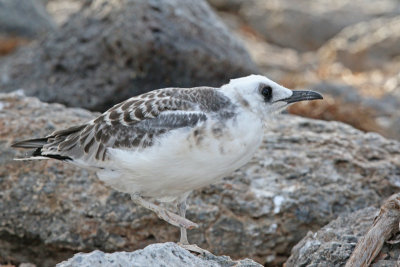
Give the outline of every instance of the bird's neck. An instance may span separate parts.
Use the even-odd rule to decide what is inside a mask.
[[[262,109],[266,107],[262,107],[258,105],[258,104],[253,101],[250,100],[244,96],[233,87],[228,85],[226,85],[221,88],[221,91],[225,96],[229,98],[232,103],[233,104],[237,106],[237,108],[245,112],[249,112],[253,113],[256,117],[258,117],[262,120],[264,119],[262,115],[266,112]]]

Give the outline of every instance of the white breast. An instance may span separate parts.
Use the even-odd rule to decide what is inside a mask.
[[[159,140],[159,144],[141,151],[133,151],[117,149],[110,150],[110,155],[115,163],[114,171],[106,170],[98,172],[99,178],[117,190],[129,193],[139,192],[144,196],[173,199],[186,192],[217,182],[222,178],[242,166],[249,161],[257,149],[262,139],[262,124],[260,120],[250,113],[245,112],[240,115],[231,119],[223,126],[217,121],[208,120],[203,124],[193,129],[181,128],[172,132]]]

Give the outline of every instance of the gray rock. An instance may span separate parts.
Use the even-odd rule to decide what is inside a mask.
[[[43,101],[62,103],[68,105],[103,111],[112,105],[132,96],[151,90],[170,86],[187,87],[208,85],[217,87],[232,78],[242,76],[257,72],[257,68],[241,44],[212,11],[204,0],[196,1],[174,0],[162,1],[118,0],[114,1],[96,0],[87,2],[77,14],[73,15],[61,29],[38,43],[1,62],[0,71],[2,75],[0,82],[0,90],[7,92],[23,88],[27,95],[36,96]]]
[[[365,71],[373,69],[383,69],[390,67],[390,61],[400,61],[400,15],[392,18],[382,18],[360,23],[347,27],[338,34],[323,47],[320,52],[322,60],[329,64],[333,62],[339,62],[344,66],[354,71]]]
[[[358,0],[354,1],[348,0],[338,1],[320,0],[316,1],[312,0],[293,1],[289,0],[280,1],[270,0],[252,0],[250,1],[244,1],[239,11],[240,16],[252,27],[260,33],[269,41],[278,45],[292,48],[302,51],[316,50],[341,30],[345,27],[361,21],[367,21],[375,18],[396,16],[400,14],[400,7],[397,0],[389,0],[379,1],[379,3],[366,0]],[[226,1],[225,2],[230,3],[233,1]]]
[[[355,88],[349,85],[341,83],[335,83],[323,81],[319,83],[311,86],[310,90],[316,90],[321,93],[324,94],[328,94],[334,97],[350,103],[356,104],[356,103],[360,104],[364,101],[364,97],[359,94],[357,90],[357,88]]]
[[[86,0],[41,0],[46,3],[46,8],[47,10],[51,15],[57,24],[58,25],[62,25],[74,14],[80,10],[85,3]]]
[[[364,235],[372,224],[374,217],[378,214],[379,210],[378,208],[367,208],[359,211],[341,216],[324,227],[316,233],[309,232],[292,250],[292,254],[286,263],[286,267],[309,266],[324,266],[328,267],[335,266],[343,266],[349,258],[357,243],[359,238]]]
[[[234,258],[251,258],[263,264],[276,265],[282,264],[290,254],[290,249],[309,231],[316,231],[341,214],[378,204],[381,199],[398,191],[400,187],[400,143],[371,133],[365,134],[341,123],[312,120],[283,114],[270,123],[264,137],[264,142],[251,162],[225,179],[222,183],[210,186],[194,192],[189,199],[188,218],[199,223],[200,229],[188,231],[189,240],[217,255],[228,255]],[[180,230],[158,219],[153,213],[135,206],[128,195],[117,192],[103,185],[92,172],[55,161],[12,161],[24,153],[10,148],[10,144],[15,140],[43,136],[56,129],[60,129],[93,118],[94,114],[81,109],[67,108],[59,104],[44,104],[35,99],[13,94],[1,94],[0,99],[0,225],[0,258],[12,263],[31,262],[41,266],[53,266],[80,251],[104,250],[109,252],[126,250],[131,251],[159,242],[176,241]]]
[[[353,87],[342,83],[337,83],[324,81],[311,86],[311,89],[321,92],[326,97],[330,96],[338,102],[338,110],[332,110],[338,113],[336,118],[340,118],[344,121],[349,123],[358,128],[363,130],[376,131],[389,138],[400,140],[400,111],[396,108],[400,106],[400,73],[397,77],[393,77],[387,80],[393,84],[394,89],[385,94],[381,98],[371,97],[367,97],[362,94],[358,93],[359,89]],[[330,113],[328,108],[328,110],[324,112],[323,118],[329,120]],[[344,112],[349,109],[348,115]],[[343,111],[343,115],[339,113]]]
[[[21,37],[31,39],[44,33],[55,29],[55,24],[51,16],[47,13],[43,3],[39,0],[0,0],[0,37]]]
[[[90,253],[79,253],[70,259],[56,265],[58,267],[92,267],[125,266],[145,267],[149,266],[158,267],[170,266],[179,267],[226,267],[230,266],[245,267],[261,267],[263,266],[249,259],[234,261],[226,256],[215,256],[211,254],[204,256],[196,256],[174,243],[152,244],[143,249],[132,252],[125,252],[105,253],[97,250]]]
[[[207,1],[211,6],[219,11],[237,12],[245,2],[246,1],[240,0],[207,0]]]
[[[328,267],[333,267],[344,266],[352,253],[359,239],[364,236],[372,225],[375,217],[379,212],[378,208],[370,207],[352,213],[341,216],[324,227],[315,233],[309,232],[292,250],[292,254],[286,263],[286,267],[310,266],[315,267],[319,266]],[[389,244],[385,243],[380,254],[386,256],[378,256],[370,267],[381,267],[379,266],[393,267],[398,266],[398,258],[400,254],[400,244]]]

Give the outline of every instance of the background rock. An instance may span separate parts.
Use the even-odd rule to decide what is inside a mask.
[[[46,10],[43,4],[40,0],[0,0],[0,36],[5,36],[24,37],[30,39],[46,32],[54,29],[55,25],[53,20],[46,11]]]
[[[69,20],[70,17],[81,9],[84,4],[85,4],[86,0],[41,0],[46,3],[46,8],[53,18],[58,25],[62,25]]]
[[[1,62],[0,91],[10,91],[23,88],[26,94],[36,96],[47,102],[55,102],[102,111],[114,104],[132,96],[151,90],[170,86],[187,87],[204,85],[218,86],[234,78],[258,72],[256,67],[241,44],[218,18],[204,1],[189,2],[182,0],[154,1],[122,0],[111,1],[97,0],[86,2],[81,11],[71,17],[60,30],[33,46],[25,49]]]
[[[292,254],[286,263],[286,267],[309,266],[324,266],[328,267],[339,266],[344,266],[352,253],[357,243],[361,237],[365,235],[373,223],[374,219],[379,214],[379,208],[370,207],[352,213],[341,216],[324,227],[320,230],[314,233],[310,232],[292,249]],[[385,243],[381,251],[370,267],[394,267],[398,266],[398,259],[400,255],[400,243],[391,244]]]
[[[400,16],[392,18],[387,18],[377,19],[366,22],[362,22],[348,27],[342,31],[331,40],[321,49],[320,54],[324,57],[323,61],[327,64],[337,62],[354,71],[364,71],[369,69],[382,68],[387,68],[391,66],[390,62],[395,61],[400,62]]]
[[[285,115],[270,123],[261,147],[252,161],[219,184],[194,192],[189,199],[188,218],[200,224],[200,229],[189,231],[189,240],[217,255],[228,255],[234,258],[249,257],[263,264],[281,264],[286,260],[292,247],[310,230],[315,231],[341,214],[378,204],[381,199],[399,190],[400,184],[400,143],[371,133],[365,134],[341,123],[318,121]],[[106,251],[134,250],[156,242],[174,241],[178,239],[178,229],[158,219],[153,213],[135,206],[128,195],[116,192],[102,184],[93,173],[51,160],[22,162],[11,160],[25,153],[9,148],[10,144],[16,140],[43,136],[52,131],[91,119],[95,115],[81,109],[66,108],[58,104],[43,104],[36,99],[13,94],[1,94],[0,99],[0,206],[0,259],[10,262],[31,262],[41,266],[51,266],[81,251],[101,250]]]
[[[236,12],[249,26],[260,34],[268,41],[283,47],[287,47],[302,51],[316,50],[346,26],[354,24],[361,21],[367,21],[374,18],[395,16],[400,14],[400,7],[397,0],[385,0],[378,3],[365,0],[359,0],[355,1],[347,0],[336,1],[322,0],[315,1],[311,0],[292,1],[290,0],[256,0],[242,1],[239,5],[238,1],[208,0],[217,10]]]
[[[207,0],[207,1],[211,6],[219,11],[226,11],[233,12],[237,12],[240,8],[246,1],[240,0]]]
[[[355,1],[342,0],[338,1],[274,1],[270,0],[264,1],[253,0],[237,2],[233,0],[208,0],[224,21],[244,42],[251,56],[259,67],[261,73],[287,87],[302,90],[313,89],[324,92],[324,101],[297,104],[289,108],[290,113],[317,119],[342,121],[364,131],[371,131],[379,133],[386,137],[400,140],[400,114],[397,107],[400,102],[396,92],[400,92],[399,81],[400,60],[397,38],[399,32],[397,25],[400,7],[400,2],[391,0],[378,2],[372,2],[363,0]],[[303,43],[315,42],[318,31],[309,32],[313,27],[325,34],[329,32],[323,30],[327,21],[338,25],[344,23],[336,33],[325,40],[319,50],[305,52],[296,48],[298,42]],[[273,38],[282,35],[286,38],[293,38],[290,42],[279,44],[265,37],[263,32],[256,27],[265,28],[262,21],[271,21],[278,18],[277,24],[268,24],[276,30],[264,34],[273,33]],[[292,9],[312,13],[291,17]],[[295,28],[308,23],[314,18],[318,21],[300,29]],[[278,21],[286,16],[291,18]],[[249,22],[258,18],[259,22]],[[363,21],[358,25],[358,18]],[[285,30],[285,24],[289,29]],[[337,94],[339,87],[341,92]],[[348,21],[347,16],[351,17]]]
[[[388,127],[395,123],[392,117],[394,113],[389,113],[388,110],[393,110],[392,107],[387,105],[389,101],[380,100],[364,96],[358,93],[356,88],[353,87],[346,84],[329,82],[321,82],[311,86],[310,89],[320,92],[324,95],[324,103],[318,103],[314,102],[309,104],[299,103],[288,108],[290,113],[306,116],[312,118],[321,119],[329,121],[336,120],[344,122],[364,131],[372,131],[383,134],[388,134],[389,132]],[[379,118],[384,119],[386,124],[380,123],[376,120]]]
[[[237,261],[232,261],[229,257],[223,256],[215,256],[211,254],[206,256],[195,256],[186,250],[174,243],[165,243],[163,244],[156,244],[150,245],[143,249],[133,252],[125,252],[105,253],[100,251],[96,251],[89,253],[81,253],[77,254],[72,258],[57,265],[57,267],[90,267],[94,266],[101,267],[115,266],[117,264],[120,266],[126,266],[145,267],[149,266],[158,267],[172,266],[177,267],[223,267],[227,266],[248,267],[263,267],[260,264],[248,259]]]
[[[39,0],[0,0],[0,56],[7,54],[13,51],[18,45],[27,43],[29,41],[47,32],[55,29],[55,24],[51,16],[47,13],[43,3]]]

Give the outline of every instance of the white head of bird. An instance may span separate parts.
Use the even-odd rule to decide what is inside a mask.
[[[307,91],[297,90],[293,91],[280,85],[264,76],[258,75],[252,75],[240,78],[233,79],[227,84],[222,87],[225,94],[229,96],[231,100],[235,101],[242,107],[250,110],[254,113],[258,114],[263,120],[267,117],[282,110],[292,103],[308,100],[323,99],[322,94],[308,90]]]

